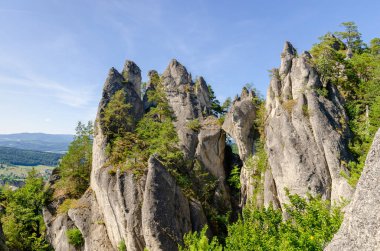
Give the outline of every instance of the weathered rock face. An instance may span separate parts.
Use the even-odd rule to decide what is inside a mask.
[[[226,183],[226,176],[224,168],[224,163],[225,147],[226,137],[225,133],[222,129],[220,123],[217,118],[213,116],[208,116],[202,123],[200,131],[198,135],[198,144],[196,149],[195,158],[200,161],[205,169],[214,176],[217,180],[217,187],[214,199],[216,207],[222,208],[226,210],[231,209],[230,193],[228,187]]]
[[[226,115],[225,120],[223,124],[223,129],[235,140],[238,147],[239,155],[243,162],[246,158],[254,153],[254,140],[253,129],[254,121],[256,117],[256,108],[254,105],[254,93],[244,88],[241,95],[238,99],[234,100],[230,110]]]
[[[292,193],[303,195],[309,192],[313,194],[321,194],[324,199],[338,200],[342,197],[347,198],[351,197],[352,189],[340,173],[347,172],[345,164],[350,159],[346,145],[349,135],[347,124],[347,117],[340,101],[338,91],[331,85],[327,84],[328,95],[325,97],[318,94],[323,85],[316,70],[310,63],[311,55],[306,52],[300,56],[296,56],[296,51],[288,41],[281,56],[281,65],[278,71],[274,71],[268,92],[266,101],[267,119],[265,131],[267,152],[269,157],[270,173],[267,172],[266,182],[269,187],[275,188],[280,204],[286,203],[285,187]],[[266,193],[270,196],[265,199],[266,204],[272,201],[273,193]],[[268,186],[264,190],[269,190]]]
[[[132,105],[130,112],[136,123],[152,105],[145,94],[142,100],[138,89],[141,85],[140,69],[132,62],[127,61],[122,74],[112,68],[104,85],[103,94],[99,106],[95,127],[90,188],[66,214],[57,214],[56,209],[58,204],[62,202],[53,202],[55,207],[48,207],[44,215],[47,223],[50,240],[56,250],[75,250],[69,245],[65,232],[72,227],[77,227],[81,232],[85,241],[82,250],[117,250],[119,245],[124,242],[128,250],[142,250],[146,247],[150,250],[177,250],[184,234],[192,230],[200,231],[207,222],[206,215],[200,202],[193,198],[187,198],[177,184],[175,179],[154,156],[149,159],[147,170],[137,176],[133,171],[115,172],[113,166],[107,162],[106,148],[109,140],[104,134],[104,126],[102,122],[103,111],[117,91],[124,90],[126,95],[125,102]],[[215,117],[210,117],[210,99],[207,85],[203,78],[199,78],[195,83],[191,81],[191,76],[181,64],[173,60],[160,78],[155,70],[149,73],[151,80],[147,90],[155,90],[154,81],[161,81],[169,103],[176,117],[174,124],[180,139],[180,144],[186,157],[190,163],[200,162],[206,172],[217,180],[217,186],[214,194],[211,198],[216,203],[209,203],[217,209],[221,207],[227,210],[231,209],[228,186],[225,181],[226,177],[224,169],[225,134]],[[184,168],[184,172],[192,172],[193,166],[177,167]],[[190,128],[189,122],[195,122],[195,128]]]
[[[223,130],[227,132],[236,142],[238,149],[240,158],[243,162],[243,166],[241,170],[240,180],[241,186],[241,206],[245,204],[248,198],[252,198],[254,189],[252,180],[253,170],[247,168],[245,164],[244,164],[248,157],[254,155],[254,129],[253,127],[256,116],[256,108],[254,105],[254,93],[244,88],[241,95],[238,99],[234,100],[230,110],[226,115],[223,125]]]
[[[97,202],[94,194],[92,190],[88,190],[76,203],[75,207],[68,211],[68,216],[72,221],[73,223],[81,232],[85,241],[83,249],[85,251],[93,251],[112,250],[112,246],[109,240],[104,222],[103,216],[99,210],[99,206]]]
[[[379,192],[380,188],[380,130],[378,130],[366,159],[365,166],[356,188],[355,192],[350,203],[346,208],[343,222],[339,230],[335,235],[330,243],[325,250],[380,250],[380,196]]]
[[[196,85],[192,80],[191,76],[187,71],[185,67],[175,60],[172,60],[167,68],[162,75],[162,81],[169,103],[172,108],[176,118],[175,125],[179,138],[181,146],[186,158],[193,158],[198,142],[197,132],[188,128],[188,123],[197,118],[200,122],[209,115],[209,110],[210,104],[208,98],[209,94],[207,86],[202,78],[199,79]]]
[[[146,241],[146,245],[149,250],[177,250],[179,242],[181,244],[183,235],[192,229],[189,202],[182,192],[180,187],[176,185],[176,181],[166,170],[156,158],[152,157],[149,160],[149,166],[142,208],[142,221],[144,237]]]
[[[125,96],[125,102],[132,105],[130,112],[136,123],[142,117],[143,113],[143,103],[140,96],[140,91],[136,92],[135,88],[141,87],[141,77],[139,68],[132,62],[127,61],[124,71],[123,70],[124,75],[128,77],[126,80],[115,68],[111,68],[108,75],[103,88],[102,98],[99,104],[97,118],[99,122],[103,115],[103,112],[105,108],[110,101],[112,96],[119,90],[124,90]],[[136,70],[139,76],[131,74],[134,72],[131,70]],[[99,130],[99,134],[100,132],[99,128],[95,128],[95,135]],[[140,82],[137,81],[140,79]]]
[[[124,68],[122,72],[122,75],[125,81],[131,83],[133,87],[134,90],[139,97],[141,97],[141,71],[140,69],[134,62],[127,60],[124,66]]]
[[[120,90],[124,90],[126,94],[126,103],[132,104],[131,114],[136,123],[143,115],[143,104],[141,99],[135,90],[135,85],[131,82],[127,82],[126,79],[113,68],[112,68],[104,85],[102,98],[99,105],[97,119],[95,125],[95,135],[93,145],[93,155],[91,175],[91,187],[95,194],[99,207],[100,214],[104,216],[104,223],[107,230],[108,237],[113,247],[116,249],[119,243],[126,238],[130,237],[128,233],[134,235],[134,231],[127,228],[127,224],[126,219],[129,215],[127,209],[124,203],[124,199],[125,189],[128,189],[129,193],[134,194],[136,193],[142,196],[137,192],[142,190],[143,184],[133,184],[134,179],[133,175],[117,175],[113,176],[108,173],[113,167],[105,167],[106,155],[105,151],[108,141],[103,132],[102,126],[100,122],[103,111],[115,93]],[[125,74],[129,81],[135,81],[142,78],[134,75],[135,73],[140,74],[137,66],[133,63],[127,61],[124,71],[129,74]],[[127,182],[133,186],[130,187],[124,187]],[[142,246],[145,244],[138,241],[137,242]],[[135,245],[130,250],[136,250]],[[128,206],[134,207],[134,204],[129,204]],[[131,238],[137,241],[138,238]],[[136,230],[136,235],[140,234]],[[132,243],[128,241],[128,246]]]

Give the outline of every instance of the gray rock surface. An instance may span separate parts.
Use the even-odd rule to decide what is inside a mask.
[[[65,215],[56,215],[55,209],[47,208],[44,216],[48,226],[51,241],[58,250],[71,250],[72,247],[68,245],[65,231],[72,227],[77,227],[81,232],[85,240],[84,250],[117,250],[120,243],[125,242],[128,250],[142,251],[146,246],[150,250],[177,250],[177,245],[182,242],[183,235],[191,230],[201,230],[207,222],[206,213],[201,203],[194,198],[186,198],[175,179],[154,156],[149,159],[148,168],[143,173],[138,175],[132,171],[115,170],[107,161],[106,147],[110,140],[103,134],[102,115],[104,110],[114,94],[119,90],[124,90],[126,94],[125,102],[132,105],[131,114],[135,120],[135,125],[146,111],[154,104],[150,104],[145,94],[142,100],[137,90],[141,81],[140,70],[133,62],[127,61],[122,74],[112,68],[105,83],[95,123],[95,133],[93,143],[93,153],[90,188]],[[160,78],[170,105],[176,117],[174,124],[179,136],[181,146],[190,163],[199,161],[207,172],[214,177],[218,182],[212,198],[216,202],[212,205],[217,211],[219,206],[230,209],[230,202],[229,190],[225,182],[226,176],[224,170],[225,134],[215,117],[209,117],[211,104],[207,85],[203,78],[199,78],[194,84],[185,67],[173,59]],[[200,128],[189,128],[189,122],[199,121]],[[191,172],[193,167],[187,166],[182,166],[184,172]],[[149,75],[151,79],[158,76],[158,72],[151,71]],[[154,85],[149,84],[148,89],[154,90]],[[59,202],[54,202],[56,207]]]
[[[114,175],[110,175],[109,171],[114,167],[106,165],[105,148],[107,144],[107,140],[103,135],[100,123],[95,123],[96,131],[93,147],[93,164],[91,178],[91,186],[96,196],[100,211],[104,218],[104,223],[110,242],[115,249],[123,239],[127,246],[127,250],[142,250],[147,246],[153,250],[172,250],[177,244],[185,232],[191,230],[193,226],[197,229],[206,224],[203,209],[195,207],[196,203],[184,202],[180,208],[176,204],[177,213],[184,214],[188,223],[186,227],[177,222],[168,223],[164,218],[160,219],[163,215],[159,214],[161,207],[169,206],[168,198],[174,203],[173,199],[184,198],[180,193],[180,188],[173,183],[174,179],[167,173],[162,176],[171,178],[170,184],[176,187],[178,197],[170,197],[170,189],[167,199],[162,191],[168,188],[168,184],[164,183],[161,177],[163,167],[158,169],[162,171],[156,173],[157,165],[152,165],[153,161],[151,158],[149,170],[139,178],[132,173],[119,173],[119,171]],[[168,86],[166,92],[170,104],[180,105],[180,109],[177,114],[178,129],[179,133],[185,131],[190,134],[190,138],[196,137],[192,144],[196,147],[197,133],[187,128],[188,119],[197,118],[192,110],[199,110],[197,101],[193,94],[189,94],[184,86],[187,81],[192,85],[191,78],[184,67],[177,63],[172,62],[164,74],[162,81],[164,86]],[[133,90],[127,85],[120,84],[121,77],[116,72],[106,80],[103,97],[99,106],[98,118],[112,95],[120,88],[126,88],[126,93],[132,93],[128,101],[135,107],[134,112],[141,113],[135,116],[136,120],[142,117],[143,111],[140,100],[134,99]],[[175,243],[165,237],[167,232],[177,233]],[[160,195],[152,192],[153,187],[162,193]],[[150,78],[158,72],[150,71]],[[177,226],[183,227],[179,233]],[[176,97],[186,95],[184,99]],[[177,107],[172,107],[175,112]],[[165,246],[170,245],[170,249]],[[191,102],[187,102],[194,98]]]
[[[76,227],[72,221],[66,213],[57,215],[54,214],[45,207],[43,210],[44,221],[47,228],[47,238],[53,247],[55,251],[76,251],[75,247],[69,244],[68,239],[66,235],[66,231],[70,229]]]
[[[358,183],[350,203],[345,209],[345,213],[343,222],[338,232],[334,235],[333,239],[325,250],[328,251],[342,250],[351,251],[357,250],[364,251],[380,250],[380,165],[380,130],[378,130],[366,159],[365,166]]]
[[[125,81],[131,83],[133,87],[133,88],[138,96],[141,97],[141,71],[139,67],[132,61],[127,60],[125,63],[122,73],[122,75]]]
[[[227,209],[231,209],[230,196],[229,188],[226,183],[226,176],[224,168],[224,157],[225,153],[226,137],[225,133],[222,129],[220,123],[217,118],[213,116],[208,116],[202,123],[200,131],[198,135],[198,144],[196,149],[195,158],[200,161],[205,169],[212,175],[217,179],[217,188],[215,194],[215,206]]]
[[[346,164],[349,160],[347,145],[349,134],[346,115],[337,91],[332,85],[327,84],[328,95],[325,97],[319,94],[323,85],[316,70],[310,63],[311,57],[307,51],[298,57],[291,43],[287,42],[281,55],[281,65],[279,70],[274,70],[268,91],[266,103],[267,117],[265,132],[266,138],[266,145],[273,182],[267,181],[266,184],[271,187],[275,187],[280,204],[286,203],[285,187],[292,193],[303,195],[309,192],[313,194],[321,194],[323,198],[335,201],[341,198],[350,198],[352,190],[346,179],[342,177],[341,172],[347,173]],[[269,186],[263,189],[268,190]]]
[[[144,237],[146,242],[146,245],[149,250],[178,250],[178,244],[182,243],[182,238],[185,233],[189,232],[192,228],[189,202],[182,192],[180,187],[176,184],[175,180],[155,157],[151,157],[149,160],[149,164],[142,209],[142,221]]]
[[[175,125],[179,138],[181,146],[186,158],[193,158],[195,153],[198,142],[197,131],[194,131],[188,128],[188,123],[197,118],[201,123],[208,114],[207,107],[210,106],[206,97],[209,97],[208,89],[203,79],[201,77],[198,81],[198,86],[193,82],[191,76],[183,65],[180,64],[177,60],[173,59],[162,75],[161,78],[169,103],[172,108],[176,118]]]
[[[68,215],[73,222],[76,227],[80,230],[85,241],[83,249],[85,251],[94,251],[113,250],[112,246],[109,240],[106,229],[104,224],[104,220],[103,215],[101,215],[99,211],[99,207],[94,194],[92,190],[88,190],[75,204],[77,205],[68,211]]]
[[[136,79],[140,78],[140,86],[141,84],[141,76],[139,72],[136,76],[131,74],[125,74],[130,77],[134,76],[132,79],[127,81],[115,68],[111,68],[108,75],[103,88],[102,98],[99,104],[97,118],[99,121],[101,117],[102,118],[104,110],[110,101],[112,96],[119,90],[124,90],[126,97],[125,102],[132,104],[132,109],[130,110],[130,114],[136,122],[142,117],[143,113],[143,103],[141,99],[140,94],[135,91]],[[132,67],[133,65],[138,68],[133,62],[127,60],[126,67],[128,69],[123,70],[129,72],[130,70],[129,66],[136,70],[136,69]],[[95,128],[95,134],[97,134],[99,128]]]
[[[245,163],[248,157],[253,156],[255,152],[254,149],[254,129],[253,127],[256,116],[256,108],[253,101],[254,97],[254,93],[243,88],[241,96],[234,100],[230,109],[226,115],[223,125],[223,130],[227,132],[236,142],[238,149],[240,158],[243,162],[243,166],[240,173],[241,195],[241,206],[243,206],[249,199],[253,197],[254,190],[252,176],[254,170],[247,168]]]

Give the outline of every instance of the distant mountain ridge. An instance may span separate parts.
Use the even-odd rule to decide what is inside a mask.
[[[75,135],[65,134],[56,134],[34,133],[17,133],[15,134],[0,134],[0,146],[29,150],[48,152],[62,153],[66,152],[70,143],[73,139]]]

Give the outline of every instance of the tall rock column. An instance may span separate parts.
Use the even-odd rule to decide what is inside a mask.
[[[324,86],[317,71],[311,64],[311,55],[306,52],[299,57],[291,44],[286,42],[281,57],[281,65],[279,69],[274,69],[266,99],[267,120],[265,129],[266,141],[266,147],[269,157],[270,171],[268,175],[273,177],[273,181],[267,184],[276,187],[278,198],[281,204],[288,202],[285,191],[286,187],[292,193],[303,195],[307,193],[320,194],[324,199],[338,200],[342,197],[349,199],[353,190],[341,173],[349,174],[345,166],[349,159],[347,144],[349,133],[347,123],[347,118],[336,88],[327,82]],[[324,96],[320,93],[321,88],[326,88],[328,94]],[[267,177],[270,182],[272,177]],[[268,190],[268,186],[263,189]]]
[[[254,121],[256,117],[256,108],[254,104],[254,93],[244,88],[239,98],[233,101],[233,103],[229,111],[226,115],[223,125],[223,130],[227,132],[236,142],[238,149],[240,158],[243,162],[243,166],[241,170],[240,180],[241,186],[241,206],[242,206],[253,197],[254,192],[253,179],[253,170],[248,168],[245,164],[248,158],[253,156],[255,152],[254,147]]]

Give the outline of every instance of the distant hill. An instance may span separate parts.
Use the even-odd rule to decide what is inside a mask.
[[[56,166],[59,160],[63,155],[58,153],[44,152],[31,150],[26,150],[14,148],[6,147],[0,147],[0,163],[3,164],[30,166],[44,165],[49,166]]]
[[[64,134],[55,134],[33,133],[19,133],[15,134],[0,134],[0,146],[7,147],[30,150],[48,152],[62,153],[66,152],[70,143],[73,139],[74,135]]]

